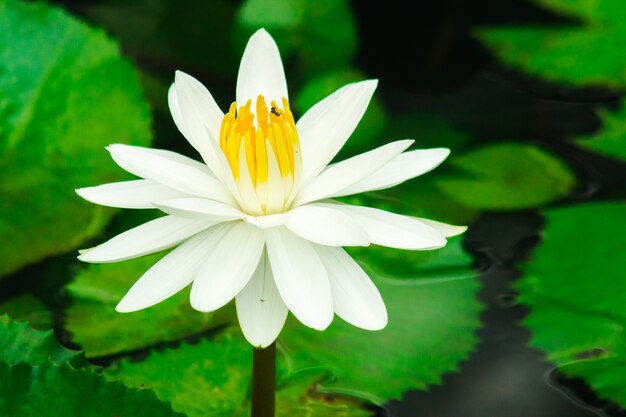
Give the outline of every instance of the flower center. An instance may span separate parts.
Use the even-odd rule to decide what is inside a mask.
[[[282,108],[273,100],[269,109],[263,96],[259,94],[255,106],[256,113],[251,112],[251,99],[237,109],[237,103],[233,102],[223,119],[220,132],[220,146],[225,155],[241,194],[245,210],[257,215],[275,213],[287,209],[293,197],[294,185],[301,170],[300,144],[294,120],[287,99],[282,98]],[[250,201],[250,198],[255,198],[256,202]]]

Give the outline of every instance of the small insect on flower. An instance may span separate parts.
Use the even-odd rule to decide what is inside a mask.
[[[239,68],[235,101],[224,115],[207,89],[194,78],[178,70],[169,92],[169,106],[176,126],[202,158],[203,163],[169,151],[116,144],[107,147],[117,165],[142,179],[79,189],[77,193],[90,202],[113,207],[161,210],[165,215],[119,235],[79,256],[82,261],[95,263],[122,261],[178,246],[143,274],[115,308],[120,312],[131,312],[153,306],[192,284],[190,302],[194,309],[204,312],[215,311],[235,299],[238,318],[245,338],[255,347],[269,346],[278,336],[290,311],[302,324],[321,331],[329,326],[335,314],[355,326],[372,331],[384,328],[387,322],[386,308],[378,290],[360,266],[341,247],[379,245],[408,250],[429,250],[445,246],[447,237],[462,233],[466,228],[395,214],[377,209],[340,203],[332,198],[391,187],[436,168],[450,153],[444,148],[406,151],[414,140],[399,140],[334,164],[330,164],[359,123],[378,84],[374,79],[345,85],[315,105],[295,122],[290,106],[283,68],[276,44],[265,30],[259,30],[249,40]]]

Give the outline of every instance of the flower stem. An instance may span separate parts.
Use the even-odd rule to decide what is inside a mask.
[[[276,369],[276,347],[275,342],[264,349],[254,349],[253,356],[252,396],[251,413],[251,417],[274,417],[275,413],[275,391]]]

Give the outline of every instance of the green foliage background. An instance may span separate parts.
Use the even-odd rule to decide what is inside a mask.
[[[68,11],[53,4],[0,0],[0,315],[0,416],[163,416],[248,415],[251,350],[239,331],[232,305],[210,315],[190,309],[187,290],[146,311],[121,315],[113,308],[138,277],[164,253],[112,265],[84,265],[75,260],[76,251],[149,219],[151,214],[116,211],[85,203],[73,193],[73,189],[124,179],[124,174],[110,159],[103,146],[120,143],[166,148],[197,157],[174,127],[166,103],[166,92],[176,68],[202,79],[225,110],[233,99],[237,64],[249,35],[263,26],[275,37],[284,60],[294,109],[300,115],[322,98],[348,82],[375,76],[359,60],[367,47],[351,2],[334,0],[316,2],[279,0],[211,1],[211,13],[198,1],[182,7],[172,0],[105,1],[81,4]],[[532,342],[562,373],[583,378],[598,394],[626,408],[624,363],[626,359],[624,282],[626,263],[614,253],[626,245],[625,191],[600,193],[587,202],[573,200],[585,179],[572,155],[589,155],[618,164],[626,163],[626,114],[620,100],[626,84],[626,56],[620,50],[626,35],[626,8],[620,0],[537,0],[532,3],[554,17],[556,23],[476,27],[471,33],[500,67],[536,81],[576,88],[598,88],[619,98],[613,108],[595,106],[600,127],[592,132],[558,138],[559,145],[526,137],[484,136],[455,119],[441,106],[426,107],[413,100],[394,100],[398,93],[385,88],[385,79],[359,126],[341,154],[342,158],[396,139],[416,138],[416,148],[450,147],[453,154],[441,168],[393,189],[347,198],[351,202],[456,224],[470,224],[494,211],[536,210],[546,215],[544,237],[517,284],[521,302],[531,309],[523,323],[532,333]],[[477,347],[482,307],[476,298],[481,284],[460,237],[440,251],[417,253],[375,247],[351,251],[380,289],[389,311],[389,326],[379,333],[364,332],[338,320],[324,333],[313,332],[290,317],[279,340],[278,415],[373,416],[375,406],[400,398],[407,390],[423,390],[442,382],[443,375],[457,371]]]

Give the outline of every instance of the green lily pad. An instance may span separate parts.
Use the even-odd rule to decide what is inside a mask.
[[[119,416],[148,417],[159,416],[166,417],[183,416],[172,411],[168,405],[158,401],[152,392],[127,389],[123,384],[107,382],[102,376],[89,370],[73,369],[67,365],[58,366],[48,363],[33,368],[24,362],[13,366],[0,362],[0,415],[15,417],[61,416],[68,417],[106,417]]]
[[[507,64],[551,81],[584,84],[594,83],[618,87],[626,85],[626,59],[621,52],[621,46],[626,40],[626,28],[624,24],[626,13],[622,0],[596,0],[592,1],[574,0],[535,0],[535,2],[558,14],[572,18],[573,22],[567,25],[551,26],[531,26],[483,28],[476,34],[492,52]]]
[[[523,324],[532,332],[531,345],[544,351],[548,360],[555,363],[558,370],[568,375],[584,378],[599,395],[626,406],[626,345],[624,326],[626,322],[626,258],[618,254],[626,244],[626,229],[624,221],[626,214],[626,203],[591,203],[546,211],[545,239],[534,254],[532,262],[523,268],[524,276],[517,286],[520,293],[520,301],[531,309]]]
[[[474,297],[479,285],[475,273],[469,268],[470,258],[460,250],[460,238],[455,238],[446,247],[430,254],[394,251],[406,257],[404,263],[394,265],[389,253],[381,248],[367,248],[354,253],[356,258],[364,267],[379,289],[387,307],[390,322],[383,331],[369,332],[354,327],[338,319],[324,332],[313,331],[290,318],[280,340],[293,369],[316,366],[330,369],[333,378],[324,384],[324,391],[357,393],[380,403],[397,398],[408,389],[424,389],[433,384],[439,384],[443,374],[458,370],[458,363],[468,357],[477,341],[474,331],[480,326],[478,317],[481,307]],[[412,261],[415,265],[409,271],[403,267]]]
[[[23,362],[33,366],[37,366],[50,361],[56,364],[61,364],[69,362],[76,365],[81,363],[83,357],[81,352],[66,349],[59,345],[52,331],[53,330],[43,331],[34,330],[25,323],[14,322],[5,315],[0,317],[0,361],[8,364],[13,365],[19,362]]]
[[[576,181],[575,176],[566,164],[557,157],[534,145],[521,143],[502,143],[486,146],[466,153],[452,156],[448,164],[459,171],[458,175],[436,179],[437,186],[452,199],[472,208],[494,210],[514,210],[531,208],[543,205],[565,196],[574,188]]]
[[[105,375],[112,380],[120,380],[130,387],[144,386],[153,390],[161,400],[170,402],[174,410],[185,413],[188,417],[199,417],[211,415],[249,416],[249,388],[252,365],[252,346],[234,331],[231,330],[213,340],[202,340],[196,345],[183,344],[178,348],[152,352],[147,359],[140,362],[124,360],[105,370]],[[283,358],[279,357],[277,393],[277,416],[291,416],[298,415],[317,416],[342,415],[348,417],[369,415],[353,400],[338,398],[326,398],[313,392],[313,384],[321,378],[320,372],[303,372],[288,378]]]
[[[620,19],[626,18],[626,12],[623,7],[623,3],[618,0],[534,0],[538,3],[565,15],[583,19],[597,19],[601,21],[609,21],[616,22]]]
[[[312,417],[365,417],[374,414],[364,406],[363,399],[352,393],[346,393],[329,395],[319,390],[319,382],[323,377],[317,368],[303,370],[292,375],[280,384],[276,399],[278,406],[278,415],[285,416],[297,416],[304,415]]]
[[[596,133],[590,136],[577,138],[576,143],[581,147],[605,156],[621,160],[626,160],[626,108],[623,104],[618,110],[614,111],[605,109],[600,111],[600,116],[603,122],[603,129]]]
[[[252,349],[244,339],[226,336],[215,341],[201,340],[197,345],[182,344],[177,348],[151,352],[147,358],[139,362],[124,360],[104,370],[108,380],[119,380],[130,387],[146,386],[154,391],[161,400],[171,402],[173,410],[186,413],[189,417],[209,415],[233,415],[235,410],[246,411],[245,405],[249,396],[248,388],[251,372],[251,359]]]
[[[290,317],[278,340],[279,354],[279,390],[277,402],[281,415],[291,415],[283,407],[293,412],[295,406],[304,404],[327,414],[330,399],[338,409],[346,409],[346,415],[363,415],[363,409],[356,406],[358,400],[380,404],[392,398],[398,398],[408,389],[423,389],[432,384],[440,383],[443,374],[457,370],[459,362],[467,358],[478,341],[474,333],[479,325],[478,317],[481,307],[474,297],[479,286],[475,274],[469,267],[470,258],[460,250],[460,239],[456,238],[447,248],[440,250],[440,256],[426,257],[420,253],[406,252],[408,262],[421,263],[406,275],[395,278],[401,267],[389,268],[386,256],[377,254],[378,247],[356,253],[356,258],[362,261],[380,290],[389,312],[389,325],[381,332],[370,332],[353,327],[338,319],[323,333],[309,329]],[[250,375],[251,349],[234,323],[231,329],[216,339],[202,341],[195,346],[183,345],[179,348],[152,353],[144,362],[125,360],[106,370],[107,375],[132,387],[146,385],[153,389],[161,399],[170,401],[174,409],[197,417],[211,410],[230,415],[239,415],[247,410],[248,387]],[[204,392],[215,392],[215,397],[199,395]]]
[[[0,3],[0,168],[0,245],[3,249],[0,276],[48,256],[59,254],[75,248],[87,239],[97,234],[107,222],[112,211],[82,201],[74,192],[75,188],[123,179],[123,171],[112,162],[104,147],[113,142],[147,145],[150,140],[148,109],[140,91],[136,74],[131,64],[120,57],[118,46],[101,31],[87,26],[57,8],[41,3],[27,3],[13,0]]]
[[[0,303],[0,315],[6,314],[16,321],[28,323],[33,328],[42,330],[51,328],[53,322],[51,313],[39,300],[29,293],[25,293]]]
[[[5,316],[0,317],[0,415],[15,417],[56,416],[81,417],[140,416],[179,416],[168,406],[158,401],[152,392],[128,389],[120,383],[107,382],[103,376],[95,371],[94,367],[87,365],[82,352],[64,349],[56,340],[52,331],[38,331],[31,328],[25,323],[17,323]]]

